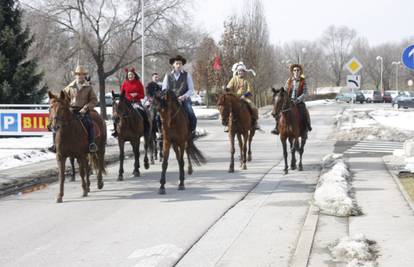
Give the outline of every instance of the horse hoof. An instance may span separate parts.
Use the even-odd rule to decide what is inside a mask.
[[[73,176],[72,176],[70,181],[73,182],[75,181],[75,177]]]
[[[104,182],[102,181],[98,181],[98,189],[102,189],[104,186]]]
[[[301,171],[303,171],[303,167],[301,166],[299,166],[298,170]]]
[[[250,155],[248,155],[247,160],[247,161],[251,162],[249,161],[252,161],[252,156]]]
[[[230,173],[234,173],[234,168],[231,168],[227,171]]]
[[[181,186],[181,183],[178,187],[178,190],[185,190],[185,186],[183,183]]]
[[[57,203],[62,203],[63,201],[62,197],[57,197],[56,202]]]
[[[165,188],[159,188],[158,193],[161,195],[165,195],[166,193],[166,192]]]
[[[242,170],[247,170],[247,168],[246,164],[243,164],[242,166]]]
[[[144,165],[145,169],[149,169],[150,166],[148,162],[145,162]]]
[[[87,197],[88,196],[88,192],[86,190],[82,195],[82,197]]]
[[[121,175],[119,175],[117,181],[123,181],[123,176]]]
[[[139,171],[135,171],[134,173],[133,171],[133,176],[136,177],[140,177],[140,172]]]
[[[288,175],[288,170],[286,168],[284,171],[285,176],[287,173]]]
[[[192,168],[188,168],[188,175],[192,175],[193,173],[193,169]]]
[[[296,164],[295,166],[291,166],[291,170],[296,170]]]

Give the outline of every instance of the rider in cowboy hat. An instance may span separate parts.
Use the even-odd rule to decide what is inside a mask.
[[[186,64],[187,60],[178,54],[176,57],[170,58],[169,63],[173,66],[173,70],[165,75],[162,86],[162,90],[172,90],[176,95],[181,102],[184,109],[188,115],[190,123],[190,127],[192,132],[192,136],[195,137],[195,131],[197,123],[197,119],[195,115],[192,107],[192,103],[190,97],[194,92],[194,86],[191,74],[183,70],[182,66]]]
[[[241,98],[248,103],[251,112],[253,125],[256,129],[260,129],[257,123],[258,117],[258,110],[254,103],[251,99],[253,98],[253,88],[250,83],[246,78],[246,72],[251,72],[255,76],[256,74],[252,69],[247,69],[243,62],[239,62],[234,64],[232,68],[233,74],[232,78],[227,85],[227,91]],[[228,130],[227,125],[225,128],[225,132],[229,131]]]
[[[89,152],[93,153],[97,151],[97,146],[94,141],[94,132],[92,120],[89,113],[95,107],[97,102],[97,98],[95,93],[92,87],[86,79],[86,76],[88,73],[84,67],[78,65],[74,72],[76,79],[67,86],[67,87],[62,90],[69,95],[70,101],[71,111],[74,113],[79,115],[82,122],[87,130],[88,136]],[[56,152],[55,145],[54,145],[48,149],[53,152]]]
[[[287,80],[285,85],[284,90],[287,91],[289,96],[293,102],[298,108],[302,118],[306,118],[305,119],[306,126],[308,131],[312,130],[310,118],[309,113],[304,102],[307,94],[307,87],[303,73],[303,69],[302,65],[298,64],[292,64],[290,68],[291,77]],[[270,132],[277,135],[279,134],[278,127],[279,114],[273,114],[274,118],[275,116],[276,124],[275,128]]]

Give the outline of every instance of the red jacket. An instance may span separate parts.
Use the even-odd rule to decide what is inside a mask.
[[[144,88],[142,84],[139,80],[135,80],[129,81],[131,80],[125,80],[122,85],[121,88],[121,95],[123,91],[124,93],[125,91],[125,96],[129,101],[134,102],[140,101],[140,100],[144,98]]]

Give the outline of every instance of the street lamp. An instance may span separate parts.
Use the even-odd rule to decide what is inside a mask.
[[[380,88],[382,96],[384,94],[383,87],[383,58],[381,56],[377,56],[376,59],[378,61],[380,61]]]
[[[396,67],[396,86],[397,96],[398,94],[398,72],[399,66],[401,63],[401,61],[396,62],[395,60],[393,63],[392,61],[392,65],[395,65]]]

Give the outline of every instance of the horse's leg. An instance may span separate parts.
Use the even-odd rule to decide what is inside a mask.
[[[158,158],[158,149],[157,145],[156,134],[154,133],[152,138],[154,153],[154,159],[157,160]],[[155,164],[155,163],[156,162],[152,163]]]
[[[159,194],[166,194],[165,189],[166,175],[166,171],[168,167],[168,160],[169,156],[170,144],[169,142],[165,142],[163,146],[163,155],[162,170],[160,182]]]
[[[144,167],[145,169],[149,169],[150,165],[149,164],[148,154],[148,150],[150,139],[151,138],[147,135],[146,137],[144,133],[144,153],[145,151],[144,158]],[[138,142],[138,149],[139,151],[139,146],[140,142]]]
[[[244,166],[243,165],[244,160],[243,149],[243,142],[241,134],[237,133],[239,134],[236,134],[238,140],[240,155],[239,162],[240,160],[240,167]]]
[[[59,188],[59,192],[57,196],[56,202],[58,203],[62,203],[63,202],[64,190],[65,172],[65,163],[66,159],[64,156],[63,158],[59,156],[57,158],[59,170],[59,180],[60,184]]]
[[[247,160],[250,161],[252,160],[252,156],[251,147],[252,140],[255,133],[255,130],[254,129],[249,131],[248,144],[248,155]]]
[[[88,157],[87,159],[86,157],[85,162],[86,178],[86,182],[87,192],[90,192],[90,180],[91,170],[91,166],[88,161]]]
[[[297,145],[296,147],[297,138],[296,140],[296,138],[292,139],[294,138],[289,138],[290,147],[291,151],[291,170],[295,170],[296,168],[296,159],[295,154]]]
[[[230,145],[230,153],[231,155],[230,160],[230,164],[228,172],[231,173],[235,172],[234,171],[234,157],[235,149],[234,145],[235,142],[234,137],[235,139],[235,135],[230,129],[229,133]]]
[[[306,143],[306,141],[307,139],[303,137],[301,139],[301,145],[299,151],[300,156],[299,163],[299,171],[303,171],[302,158],[304,151],[304,147]]]
[[[188,162],[188,175],[192,175],[193,171],[192,164],[189,151],[189,149],[187,146],[186,151]]]
[[[288,157],[287,146],[286,137],[281,136],[280,138],[282,143],[283,150],[284,162],[285,163],[284,172],[286,174],[288,174],[288,168],[287,155]]]
[[[178,190],[183,190],[185,189],[184,182],[185,177],[184,164],[184,145],[179,145],[181,146],[175,145],[174,144],[174,149],[178,163],[179,167],[179,178],[180,182],[178,188]]]
[[[88,191],[86,182],[85,175],[87,171],[86,164],[86,160],[84,156],[77,159],[79,166],[79,171],[81,178],[81,183],[83,191],[83,192],[82,196],[85,197],[88,195]]]
[[[76,174],[75,170],[75,166],[74,157],[70,157],[71,169],[72,173],[71,171],[71,181],[75,181],[75,172]]]
[[[244,133],[242,137],[243,141],[242,149],[243,149],[241,153],[242,155],[243,162],[242,163],[242,169],[245,170],[247,169],[247,164],[246,166],[247,158],[247,149],[248,137],[248,133]]]
[[[163,160],[164,155],[163,154],[163,141],[162,138],[159,142],[159,159],[161,163]]]
[[[125,141],[118,138],[118,143],[120,151],[119,158],[119,173],[117,181],[122,181],[123,179],[123,175],[124,171],[123,167],[124,157],[124,151]]]
[[[104,156],[105,154],[105,144],[100,145],[103,147],[99,148],[98,155],[98,161],[99,165],[97,175],[97,185],[98,189],[102,189],[104,185],[102,174],[104,170],[105,162]]]
[[[140,139],[139,139],[136,141],[131,142],[132,148],[133,148],[134,158],[134,168],[133,173],[134,177],[139,177],[140,175],[140,169],[139,171],[140,165],[139,159],[140,157],[140,150],[139,152],[140,146]]]

